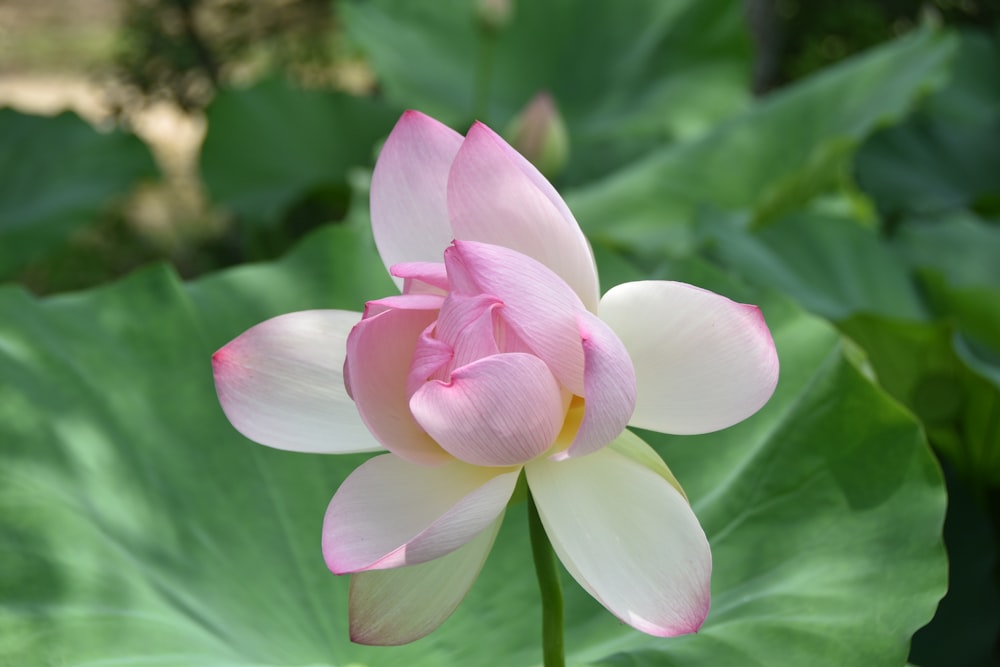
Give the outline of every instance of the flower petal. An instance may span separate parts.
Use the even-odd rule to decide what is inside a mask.
[[[462,547],[444,556],[421,564],[386,570],[372,570],[352,575],[349,596],[351,641],[361,644],[387,646],[404,644],[425,636],[434,630],[451,615],[472,586],[488,556],[502,521],[502,515]]]
[[[557,462],[540,458],[525,466],[528,484],[546,531],[559,558],[579,584],[622,621],[643,632],[658,636],[674,636],[697,631],[709,611],[710,597],[711,553],[705,534],[683,496],[663,476],[609,447],[589,455]]]
[[[484,294],[496,297],[504,303],[499,311],[500,317],[535,354],[547,363],[559,382],[578,396],[584,393],[584,355],[576,315],[586,310],[577,296],[562,279],[537,260],[503,246],[467,241],[456,241],[445,253],[445,262],[453,292],[475,295]]]
[[[486,357],[453,371],[449,382],[433,381],[424,384],[410,399],[410,408],[417,421],[440,446],[457,458],[471,464],[483,466],[505,466],[521,464],[545,452],[552,444],[562,427],[567,407],[558,383],[542,360],[529,354],[508,353]]]
[[[494,313],[502,305],[496,297],[483,294],[472,296],[457,294],[450,294],[443,303],[435,328],[435,337],[448,344],[454,352],[453,367],[465,365],[485,356],[500,353],[495,335]]]
[[[354,471],[339,488],[329,505],[324,519],[322,545],[325,561],[332,572],[340,574],[417,564],[438,558],[461,547],[500,516],[512,494],[520,470],[476,467],[455,460],[439,466],[417,466],[391,454],[373,457]]]
[[[449,288],[445,266],[442,262],[407,262],[393,265],[390,269],[390,273],[393,277],[403,279],[403,294],[433,294],[444,296],[448,293]]]
[[[414,463],[434,464],[451,459],[420,427],[410,414],[407,381],[410,367],[420,335],[436,318],[438,311],[433,305],[442,302],[440,297],[429,295],[403,295],[369,303],[367,310],[376,314],[368,315],[354,327],[347,339],[347,367],[351,392],[362,419],[376,439],[392,452]]]
[[[590,247],[577,222],[560,196],[539,171],[494,132],[481,123],[476,123],[469,131],[453,162],[448,181],[447,205],[455,238],[489,243],[506,247],[532,257],[549,267],[574,289],[588,309],[595,312],[599,294],[597,272]]]
[[[736,303],[720,295],[683,283],[660,281],[644,281],[619,285],[604,295],[600,307],[600,316],[618,335],[629,352],[636,370],[638,390],[637,403],[630,425],[675,434],[705,433],[728,427],[750,416],[763,406],[773,393],[778,379],[779,363],[773,339],[757,306]]]
[[[621,341],[607,325],[588,311],[578,314],[585,359],[584,392],[585,401],[583,418],[574,440],[570,447],[564,452],[555,456],[557,460],[567,456],[582,456],[598,450],[611,442],[624,431],[632,415],[636,400],[636,378],[631,359]]]
[[[462,136],[434,119],[415,111],[407,111],[402,116],[383,145],[372,176],[370,203],[373,236],[387,270],[396,263],[416,261],[440,262],[441,254],[453,238],[448,216],[446,195],[448,175],[454,157],[462,143]]]
[[[234,427],[247,437],[259,443],[280,449],[318,453],[344,453],[382,450],[363,423],[353,402],[346,393],[343,373],[347,334],[361,317],[358,313],[335,310],[315,310],[292,313],[273,318],[251,328],[216,352],[212,358],[216,389],[224,412]]]

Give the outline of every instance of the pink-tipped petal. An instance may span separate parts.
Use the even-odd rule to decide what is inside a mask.
[[[636,370],[638,391],[636,408],[630,425],[675,434],[705,433],[728,427],[750,416],[763,406],[773,393],[778,380],[779,362],[772,337],[758,307],[734,302],[720,295],[683,283],[660,281],[644,281],[619,285],[604,295],[600,307],[600,316],[618,335],[628,350]]]
[[[597,273],[590,247],[577,222],[560,196],[536,168],[484,124],[475,123],[454,159],[448,182],[447,203],[455,238],[489,243],[506,247],[534,258],[547,266],[573,288],[588,309],[595,312],[599,295]]]
[[[547,363],[559,382],[578,396],[584,393],[584,356],[576,315],[586,310],[574,291],[558,276],[537,260],[506,247],[469,241],[456,241],[444,254],[453,292],[491,295],[502,301],[503,307],[499,312],[501,318],[534,353]]]
[[[451,459],[419,426],[409,412],[408,374],[421,333],[435,320],[438,311],[432,307],[428,310],[386,307],[387,300],[370,303],[368,311],[377,313],[367,317],[355,326],[347,339],[347,359],[349,366],[351,393],[362,419],[376,439],[388,450],[414,463],[433,464]],[[394,299],[404,306],[422,297],[416,295],[405,295]]]
[[[607,445],[624,431],[632,415],[636,400],[636,382],[635,371],[627,351],[621,341],[607,325],[594,315],[586,312],[579,315],[580,329],[585,355],[585,402],[584,415],[576,436],[570,447],[564,452],[565,456],[582,456],[593,452]]]
[[[502,521],[502,515],[462,547],[444,556],[422,564],[386,570],[367,571],[352,575],[349,596],[351,641],[359,644],[389,646],[409,643],[432,632],[452,614],[473,584],[488,556]]]
[[[212,358],[216,388],[222,408],[232,424],[245,436],[259,443],[280,449],[317,453],[341,453],[375,451],[382,448],[366,428],[345,389],[343,370],[348,332],[362,317],[357,313],[334,310],[318,310],[292,313],[273,318],[253,327],[216,352]]]
[[[439,466],[415,465],[388,453],[374,458],[359,466],[342,484],[330,502],[324,519],[322,541],[323,555],[330,570],[337,574],[399,567],[433,560],[460,548],[500,516],[511,496],[520,470],[475,467],[455,460]]]
[[[681,493],[661,475],[608,447],[589,455],[557,462],[538,458],[525,467],[528,484],[553,548],[572,576],[615,616],[640,631],[657,636],[674,636],[698,631],[708,613],[710,601],[711,552],[700,524]]]
[[[454,370],[449,382],[433,381],[424,385],[411,397],[410,406],[415,418],[440,446],[457,458],[471,464],[483,466],[507,466],[521,464],[545,452],[553,443],[563,424],[566,408],[559,385],[544,362],[530,354],[508,353],[487,357]]]
[[[452,162],[462,143],[462,136],[434,119],[415,111],[407,111],[402,116],[383,145],[372,176],[370,203],[373,236],[386,268],[398,263],[417,261],[429,262],[440,261],[441,254],[453,238],[447,211],[447,181]]]

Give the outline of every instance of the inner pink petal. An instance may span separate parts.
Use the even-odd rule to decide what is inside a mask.
[[[436,318],[438,309],[394,308],[386,305],[387,299],[380,302],[378,308],[369,308],[364,319],[354,327],[347,340],[347,361],[349,368],[350,390],[363,421],[376,439],[392,452],[409,461],[416,463],[438,463],[449,458],[415,421],[408,408],[409,396],[407,392],[408,375],[420,335]],[[421,296],[409,295],[395,298],[410,306]]]
[[[543,361],[532,355],[520,353],[509,353],[491,356],[453,370],[450,382],[433,381],[424,385],[410,399],[410,408],[418,423],[447,451],[459,459],[473,465],[492,466],[518,465],[537,457],[550,447],[562,427],[567,406],[558,383]]]
[[[537,260],[505,247],[469,241],[457,241],[445,251],[445,263],[454,294],[490,294],[504,302],[499,314],[503,321],[530,350],[546,363],[559,382],[575,394],[584,395],[584,355],[576,315],[586,310],[576,293],[558,276]]]
[[[599,294],[596,269],[589,244],[569,210],[554,189],[535,168],[494,132],[481,123],[476,123],[469,131],[453,162],[448,179],[447,206],[455,238],[503,246],[534,258],[560,276],[579,296],[588,308],[596,310]]]
[[[596,316],[588,312],[579,313],[579,322],[585,357],[585,400],[584,415],[575,439],[564,455],[571,456],[581,456],[597,451],[615,439],[625,428],[633,414],[636,402],[636,377],[632,361],[622,342],[612,330]]]
[[[435,330],[435,336],[450,345],[454,353],[450,369],[468,364],[483,357],[499,353],[500,349],[497,345],[494,322],[497,312],[502,306],[501,302],[493,296],[483,294],[474,296],[451,294],[446,298],[441,310]]]
[[[408,262],[393,265],[390,269],[390,274],[404,280],[403,289],[403,294],[431,294],[446,295],[450,289],[444,264],[440,262]]]
[[[449,344],[436,338],[433,333],[436,324],[431,324],[422,333],[417,343],[407,379],[407,398],[411,397],[422,385],[430,379],[446,379],[451,368],[454,355],[452,348]]]

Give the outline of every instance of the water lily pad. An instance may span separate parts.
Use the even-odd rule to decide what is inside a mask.
[[[271,450],[243,439],[225,420],[214,395],[208,357],[215,348],[266,316],[308,307],[360,307],[363,301],[389,289],[368,236],[342,226],[308,237],[296,253],[275,264],[245,267],[185,285],[166,268],[151,268],[117,284],[81,294],[38,300],[13,287],[0,291],[0,452],[0,662],[7,664],[136,664],[165,666],[530,665],[539,663],[539,612],[523,504],[513,506],[480,579],[456,614],[431,636],[407,646],[383,649],[351,645],[347,639],[346,581],[327,572],[318,546],[323,511],[336,486],[364,457],[324,457]],[[761,413],[733,429],[694,438],[659,438],[654,441],[687,491],[714,547],[713,609],[700,634],[674,639],[654,639],[623,626],[567,578],[567,641],[572,665],[903,665],[911,633],[929,620],[945,587],[945,559],[939,536],[945,499],[939,471],[913,419],[848,360],[833,329],[778,297],[733,293],[760,301],[782,356],[783,375],[775,397]]]

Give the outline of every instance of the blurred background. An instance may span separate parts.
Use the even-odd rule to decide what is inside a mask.
[[[93,209],[78,229],[67,229],[52,242],[5,263],[2,278],[17,280],[38,294],[82,288],[111,279],[153,259],[168,259],[186,277],[231,264],[277,256],[310,227],[341,218],[346,211],[345,194],[320,187],[267,212],[268,221],[253,220],[238,206],[228,206],[226,186],[216,193],[215,158],[200,154],[206,133],[206,116],[222,115],[233,90],[249,89],[273,98],[294,91],[337,92],[383,100],[377,68],[366,52],[367,34],[345,31],[339,2],[324,0],[5,0],[0,3],[0,105],[25,114],[51,116],[69,111],[102,135],[120,130],[138,137],[155,164],[121,170],[113,191],[80,192],[78,202]],[[945,24],[990,32],[1000,20],[1000,4],[990,0],[905,0],[851,1],[747,0],[739,13],[744,24],[726,34],[705,35],[705,59],[735,65],[736,73],[708,72],[707,88],[721,80],[715,99],[704,102],[704,118],[691,120],[691,132],[739,107],[737,86],[763,96],[847,57],[911,31],[927,16]],[[478,24],[468,31],[501,31],[516,9],[514,0],[475,1]],[[518,109],[484,107],[471,99],[463,119],[453,113],[449,120],[460,129],[475,117],[504,129]],[[53,123],[34,149],[53,158],[59,147]],[[2,136],[9,144],[21,132],[8,114]],[[64,119],[64,142],[88,132]],[[650,146],[683,136],[686,129],[668,128]],[[455,80],[453,85],[471,87],[472,81]],[[8,208],[6,227],[16,227]],[[143,150],[132,145],[134,162]],[[124,144],[107,141],[104,150]]]
[[[933,622],[915,637],[910,661],[925,667],[1000,665],[997,541],[1000,534],[1000,236],[1000,3],[995,0],[754,0],[689,4],[637,40],[629,2],[615,12],[587,2],[573,12],[561,1],[527,11],[513,0],[450,0],[440,3],[308,0],[0,0],[0,279],[42,296],[97,287],[155,261],[167,261],[186,279],[229,266],[277,258],[319,226],[366,221],[367,180],[380,142],[405,107],[418,107],[462,131],[477,117],[496,128],[539,165],[567,197],[604,262],[621,258],[647,272],[694,254],[753,285],[784,292],[812,312],[827,318],[868,354],[887,391],[920,418],[950,482],[945,535],[951,561],[951,589]],[[849,85],[823,103],[820,91],[849,76],[851,57],[872,52],[864,71],[880,72],[881,87],[852,100]],[[638,174],[664,174],[663,184],[621,186]],[[729,178],[730,161],[747,156],[760,162]],[[823,113],[834,101],[846,108],[832,121]],[[634,11],[661,15],[640,2]]]

